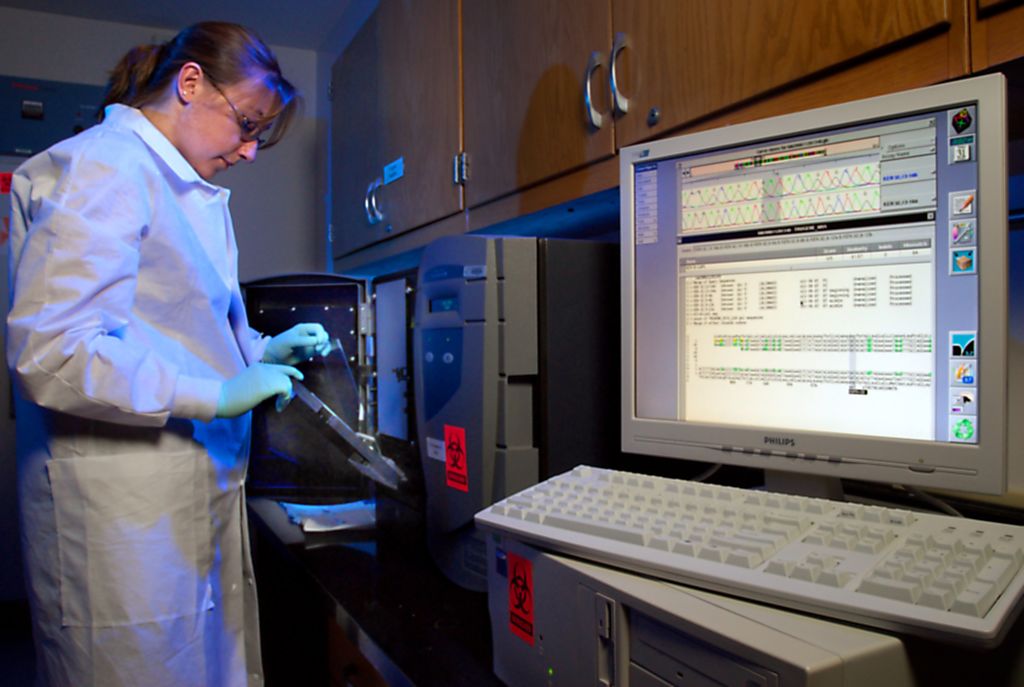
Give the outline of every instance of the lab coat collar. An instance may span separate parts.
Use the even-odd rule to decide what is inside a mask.
[[[229,195],[228,189],[209,182],[201,177],[163,133],[158,129],[142,114],[141,110],[121,104],[111,104],[106,107],[104,113],[104,123],[116,127],[123,128],[136,133],[157,156],[184,182],[197,184],[208,189],[211,193]]]

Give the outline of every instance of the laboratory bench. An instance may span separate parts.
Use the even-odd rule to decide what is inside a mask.
[[[333,685],[373,686],[430,685],[487,687],[502,685],[492,671],[491,641],[486,594],[464,590],[443,577],[427,551],[421,511],[378,497],[376,528],[308,533],[292,522],[274,499],[250,497],[248,503],[260,605],[262,644],[267,687]]]

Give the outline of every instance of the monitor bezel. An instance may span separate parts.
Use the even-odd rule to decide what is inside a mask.
[[[824,477],[842,478],[988,494],[1004,494],[1007,486],[1007,440],[1008,394],[1007,371],[1008,266],[1006,82],[1002,74],[992,74],[713,129],[625,147],[620,152],[622,328],[622,450],[627,453],[736,465]],[[968,444],[886,438],[731,425],[647,419],[636,417],[635,356],[634,231],[634,165],[737,146],[757,145],[770,140],[973,104],[977,104],[978,198],[979,331],[978,344],[978,444]],[[766,439],[792,438],[794,445],[782,447]]]

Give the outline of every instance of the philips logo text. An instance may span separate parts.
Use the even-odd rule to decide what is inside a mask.
[[[795,439],[787,437],[781,437],[765,436],[763,439],[764,443],[768,445],[791,447],[796,445]]]

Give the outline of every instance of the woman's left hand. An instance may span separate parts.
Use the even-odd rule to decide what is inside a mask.
[[[311,359],[315,354],[326,355],[330,350],[329,335],[320,323],[303,323],[296,325],[272,338],[268,344],[263,357],[263,362],[290,365]]]

